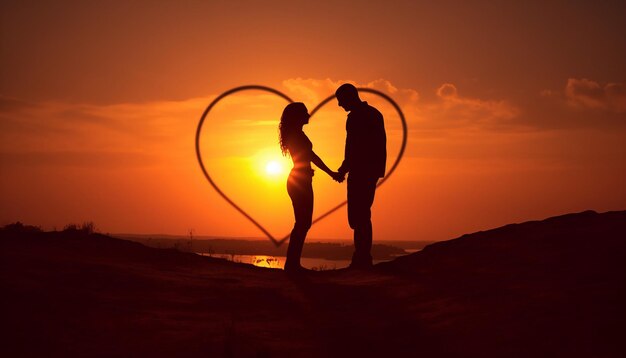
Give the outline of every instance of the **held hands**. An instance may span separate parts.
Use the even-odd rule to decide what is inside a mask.
[[[342,183],[345,179],[345,174],[343,174],[339,172],[331,172],[330,176],[334,179],[333,180],[337,181],[338,183]]]

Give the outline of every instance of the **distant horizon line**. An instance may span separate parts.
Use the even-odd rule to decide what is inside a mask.
[[[150,238],[173,239],[189,239],[189,235],[171,234],[148,234],[126,233],[103,233],[111,236],[120,237]],[[266,241],[267,238],[259,236],[223,236],[201,235],[193,235],[193,240],[210,239],[215,239],[251,241]],[[319,241],[323,240],[327,242],[329,241],[342,242],[352,242],[352,238],[326,238],[313,237],[307,238],[307,242],[311,242],[312,240]],[[375,239],[375,241],[404,242],[431,242],[442,241],[440,240],[410,240],[388,239]]]

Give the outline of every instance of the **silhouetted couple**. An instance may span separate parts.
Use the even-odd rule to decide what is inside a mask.
[[[373,203],[378,179],[384,176],[386,165],[386,136],[383,117],[379,111],[360,99],[357,88],[350,84],[344,84],[336,90],[337,104],[347,112],[345,154],[343,162],[336,172],[331,170],[313,151],[311,142],[303,131],[303,126],[309,122],[308,110],[303,103],[291,103],[284,108],[279,127],[281,148],[284,154],[290,153],[294,166],[290,173],[287,184],[287,190],[293,204],[295,223],[290,236],[285,270],[289,272],[300,272],[304,270],[300,263],[300,259],[306,235],[312,224],[313,204],[314,197],[312,186],[313,171],[311,162],[338,182],[343,182],[348,173],[347,197],[349,226],[354,230],[354,251],[350,268],[366,269],[372,266],[371,252],[372,238],[371,207]]]

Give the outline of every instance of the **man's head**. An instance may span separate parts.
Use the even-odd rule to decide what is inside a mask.
[[[338,105],[348,112],[353,110],[357,106],[362,103],[357,90],[356,87],[351,84],[346,83],[340,86],[336,91],[336,96],[338,100]]]

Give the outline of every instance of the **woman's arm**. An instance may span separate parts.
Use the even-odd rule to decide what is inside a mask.
[[[311,160],[315,165],[323,171],[325,172],[335,180],[339,182],[343,181],[343,176],[336,172],[334,172],[330,169],[329,168],[316,153],[312,152],[311,153],[312,157]]]

